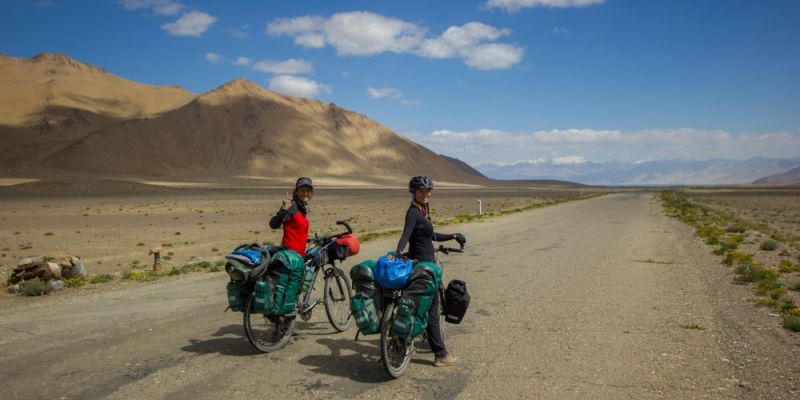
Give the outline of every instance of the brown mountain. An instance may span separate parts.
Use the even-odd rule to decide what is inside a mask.
[[[177,87],[160,87],[145,85],[123,79],[110,74],[103,69],[75,61],[64,55],[42,53],[29,59],[0,55],[0,156],[0,167],[19,169],[34,165],[51,153],[68,145],[90,132],[129,118],[154,116],[185,104],[196,96],[185,90]]]
[[[147,118],[186,104],[196,96],[180,87],[159,87],[141,84],[111,75],[103,69],[76,61],[64,55],[42,53],[29,59],[21,59],[0,55],[0,104],[4,105],[0,110],[0,123],[12,126],[29,126],[44,123],[55,124],[62,123],[66,117],[60,110],[77,110],[114,119]]]
[[[771,175],[764,178],[759,179],[753,182],[753,184],[758,185],[800,185],[800,166],[783,173]]]
[[[438,155],[360,114],[323,102],[279,95],[246,80],[235,80],[199,96],[187,99],[182,89],[149,87],[114,77],[100,69],[76,62],[64,56],[40,56],[34,57],[70,70],[64,82],[83,82],[78,85],[60,84],[49,92],[41,84],[51,69],[39,68],[29,75],[19,74],[10,86],[4,81],[0,88],[29,86],[38,88],[35,94],[16,95],[34,105],[20,106],[17,111],[0,114],[0,136],[26,137],[11,156],[0,154],[0,166],[18,166],[35,160],[35,168],[107,175],[210,177],[245,175],[284,177],[304,174],[322,176],[342,176],[364,178],[406,177],[415,174],[428,174],[441,179],[464,182],[486,179],[467,165]],[[13,101],[15,91],[0,89],[2,101]],[[44,134],[42,118],[47,118],[51,134]],[[33,61],[21,61],[5,57],[3,62],[8,64]],[[82,125],[82,129],[68,129],[67,124]],[[101,97],[102,93],[109,93],[116,101]],[[95,82],[106,89],[90,88]],[[53,150],[36,153],[43,148]]]

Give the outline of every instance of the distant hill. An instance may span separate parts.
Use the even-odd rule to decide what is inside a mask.
[[[616,161],[602,162],[558,163],[550,161],[526,162],[518,162],[510,165],[482,164],[475,167],[490,179],[552,179],[596,185],[649,185],[748,184],[759,178],[800,166],[800,158],[786,159],[773,159],[761,157],[755,157],[744,161],[723,159],[697,160],[658,160],[627,162]]]
[[[768,176],[757,180],[753,182],[753,184],[760,185],[800,185],[800,167],[798,167],[785,172]]]
[[[153,87],[118,78],[99,68],[78,62],[62,55],[41,54],[30,59],[0,58],[0,101],[5,104],[19,104],[12,109],[1,109],[0,118],[0,168],[105,175],[206,177],[245,175],[271,177],[290,177],[302,174],[366,178],[405,177],[420,174],[455,182],[485,181],[485,177],[461,161],[438,155],[362,115],[328,103],[280,95],[247,80],[237,79],[198,96],[176,87]]]

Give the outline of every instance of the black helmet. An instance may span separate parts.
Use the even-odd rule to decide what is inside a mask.
[[[410,180],[409,185],[409,192],[413,194],[418,189],[422,188],[429,189],[433,189],[433,181],[426,176],[415,176]]]
[[[295,190],[299,189],[301,187],[306,186],[313,190],[313,186],[311,178],[307,177],[301,177],[297,179],[296,184]]]

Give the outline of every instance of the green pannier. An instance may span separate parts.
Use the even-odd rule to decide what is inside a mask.
[[[243,289],[239,284],[230,281],[227,285],[227,295],[229,304],[229,308],[234,311],[242,311],[244,308],[245,301]]]
[[[294,312],[297,298],[303,282],[304,263],[302,257],[294,251],[290,250],[281,250],[272,257],[267,273],[267,279],[270,279],[274,287],[274,309],[268,310],[267,314],[287,315]]]
[[[414,321],[411,336],[414,337],[421,335],[427,327],[428,321],[428,312],[433,300],[433,296],[437,295],[437,289],[441,282],[441,278],[442,272],[440,267],[432,262],[420,262],[415,265],[414,270],[409,279],[409,284],[403,292],[403,297],[401,300],[408,300],[412,311]],[[395,331],[394,324],[392,329],[393,335]],[[397,332],[402,332],[399,325]],[[408,325],[407,320],[403,324]]]
[[[267,277],[256,282],[254,290],[254,307],[256,313],[265,314],[275,314],[275,303],[274,299],[275,291],[275,286],[271,278]]]
[[[405,337],[409,336],[416,331],[415,326],[414,310],[415,306],[413,300],[406,298],[401,298],[397,304],[397,311],[393,320],[390,333],[393,336],[398,336]]]
[[[351,298],[350,305],[351,312],[356,322],[357,327],[362,334],[371,334],[378,333],[380,329],[380,322],[373,299],[362,293],[357,293]]]

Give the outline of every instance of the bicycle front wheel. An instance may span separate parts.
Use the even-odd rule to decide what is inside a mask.
[[[381,321],[380,338],[381,361],[388,374],[393,378],[399,378],[404,374],[410,362],[413,351],[413,347],[410,338],[394,336],[390,336],[391,325],[396,313],[396,309],[394,304],[387,304]]]
[[[243,314],[243,321],[245,333],[248,340],[257,350],[268,353],[279,350],[285,346],[289,341],[294,328],[295,316],[268,316],[255,312],[255,294],[251,294],[248,299],[246,307]]]
[[[343,271],[334,267],[331,273],[327,274],[324,280],[324,296],[323,294],[325,308],[328,319],[331,324],[337,331],[341,332],[345,331],[350,327],[353,318],[350,312],[350,301],[352,294],[349,280],[345,275]]]

